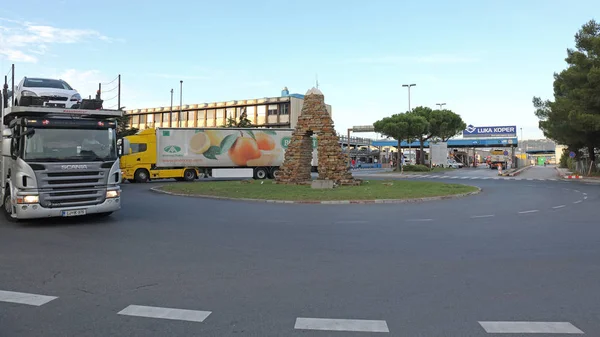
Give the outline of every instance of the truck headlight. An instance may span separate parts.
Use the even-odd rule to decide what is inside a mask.
[[[38,96],[35,92],[27,90],[23,90],[21,93],[22,96],[29,96],[36,97]]]
[[[17,199],[17,203],[20,204],[34,204],[39,203],[39,196],[35,195],[29,195],[27,196],[18,196]]]
[[[106,198],[115,198],[120,196],[120,191],[118,190],[107,190],[106,193]]]

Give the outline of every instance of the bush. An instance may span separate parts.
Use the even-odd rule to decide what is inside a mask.
[[[405,170],[403,171],[421,172],[426,172],[430,171],[429,167],[419,164],[417,165],[405,165],[403,169]]]

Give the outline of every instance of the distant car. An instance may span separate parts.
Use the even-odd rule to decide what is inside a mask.
[[[21,81],[15,88],[14,99],[14,106],[27,105],[32,105],[25,102],[37,102],[33,105],[41,105],[51,107],[72,108],[79,105],[81,98],[80,94],[65,81],[58,79],[36,78],[29,78],[25,77]]]
[[[454,160],[449,159],[447,162],[447,166],[446,167],[450,168],[454,168],[456,169],[461,168],[465,165]]]

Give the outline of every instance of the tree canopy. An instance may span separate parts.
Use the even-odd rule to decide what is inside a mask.
[[[398,152],[400,152],[401,145],[401,141],[405,140],[409,141],[413,139],[417,139],[426,132],[428,125],[427,120],[422,116],[406,113],[402,113],[398,114],[395,114],[389,117],[386,117],[373,123],[375,131],[385,136],[397,139],[398,143]],[[402,170],[402,166],[398,165],[399,169]]]
[[[421,154],[423,152],[424,146],[424,142],[433,139],[438,139],[444,142],[455,136],[465,129],[466,125],[460,116],[448,109],[438,110],[434,110],[428,107],[418,106],[408,113],[423,117],[428,123],[427,127],[423,134],[419,135],[418,139],[420,143]],[[420,156],[419,160],[422,165],[424,162],[424,156]]]
[[[119,117],[116,118],[117,126],[116,132],[117,134],[117,139],[123,138],[123,137],[135,134],[139,131],[137,128],[134,128],[128,127],[130,116],[124,114],[123,116]]]
[[[554,101],[544,100],[538,97],[532,98],[536,116],[540,119],[539,126],[546,137],[566,146],[575,151],[585,148],[591,160],[595,161],[594,149],[600,147],[600,24],[592,20],[582,26],[575,36],[575,49],[568,49],[566,58],[567,68],[560,72],[554,74]]]
[[[230,117],[227,119],[227,123],[225,127],[232,128],[237,128],[235,127],[241,128],[245,128],[252,127],[252,122],[248,119],[246,109],[244,108],[241,113],[238,121],[237,122],[234,118]]]

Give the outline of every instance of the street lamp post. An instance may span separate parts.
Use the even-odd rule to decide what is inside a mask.
[[[438,105],[440,110],[442,110],[442,108],[445,104],[446,106],[446,103],[436,103],[436,105]]]
[[[180,80],[180,105],[179,118],[179,127],[181,127],[182,123],[182,86],[183,80]]]
[[[401,86],[409,88],[408,89],[408,111],[412,110],[411,109],[411,97],[410,92],[411,92],[410,88],[417,85],[415,84],[404,84]],[[410,161],[411,148],[411,144],[412,140],[410,139],[408,140],[409,150],[409,159]],[[401,157],[400,159],[401,152],[399,152],[399,157],[400,161],[399,161],[401,164]]]
[[[173,103],[173,89],[170,90],[171,98],[170,112],[169,117],[169,127],[172,127],[172,123]]]
[[[404,84],[401,86],[409,88],[408,89],[408,108],[409,112],[411,108],[411,97],[410,92],[411,87],[416,86],[416,84]]]

